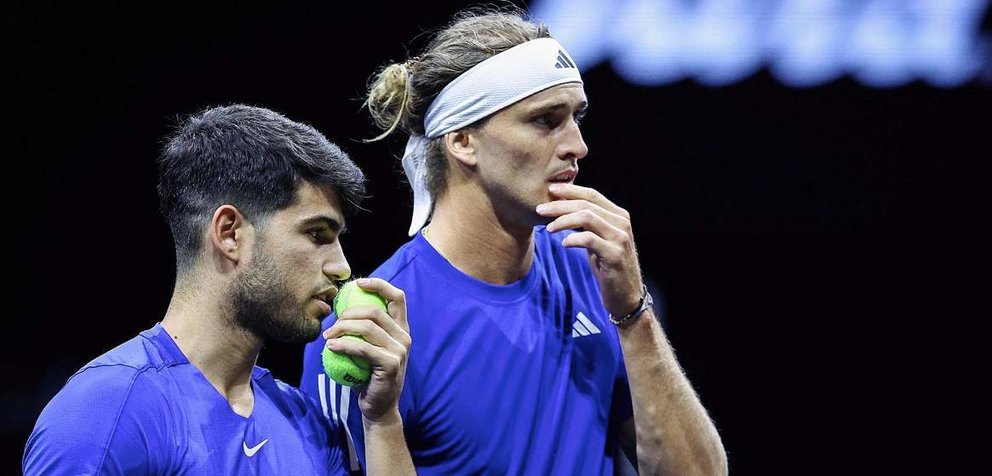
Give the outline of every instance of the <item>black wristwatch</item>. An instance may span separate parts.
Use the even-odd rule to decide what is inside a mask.
[[[618,319],[611,314],[608,315],[608,319],[615,325],[619,327],[625,327],[628,325],[647,310],[653,306],[653,298],[648,291],[646,284],[643,284],[643,295],[637,308],[630,313]]]

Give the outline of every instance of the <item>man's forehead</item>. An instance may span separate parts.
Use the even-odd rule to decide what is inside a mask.
[[[344,229],[345,220],[340,198],[334,187],[329,186],[319,187],[305,182],[297,191],[297,199],[295,204],[285,210],[293,215],[295,220],[309,222],[320,221],[336,223],[338,228]]]
[[[336,188],[330,185],[320,185],[302,181],[296,191],[296,195],[298,203],[327,204],[340,208],[340,198]]]
[[[556,106],[583,107],[588,103],[582,83],[568,83],[549,88],[534,94],[518,102],[517,105],[529,109],[537,109]]]

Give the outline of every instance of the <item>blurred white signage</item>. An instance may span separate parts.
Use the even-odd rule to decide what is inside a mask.
[[[779,81],[789,86],[808,87],[823,84],[847,75],[870,87],[894,87],[916,80],[947,89],[976,79],[989,84],[991,73],[992,36],[979,30],[991,0],[537,0],[530,5],[531,15],[549,25],[553,36],[563,43],[583,71],[608,61],[619,75],[634,84],[656,86],[690,78],[704,85],[721,86],[737,82],[765,67]]]

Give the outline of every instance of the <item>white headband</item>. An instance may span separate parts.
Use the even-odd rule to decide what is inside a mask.
[[[545,89],[565,83],[583,82],[574,62],[562,46],[553,38],[541,38],[523,43],[484,60],[453,80],[441,91],[428,108],[425,117],[425,135],[410,135],[402,161],[404,170],[413,190],[414,200],[413,217],[408,233],[411,237],[422,228],[430,216],[433,204],[426,183],[425,152],[430,140],[470,125],[510,105]]]

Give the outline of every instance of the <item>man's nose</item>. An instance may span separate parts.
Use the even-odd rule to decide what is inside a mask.
[[[351,270],[342,248],[339,246],[334,248],[330,255],[326,257],[324,262],[322,272],[329,278],[334,281],[343,281],[348,279],[351,274]]]

